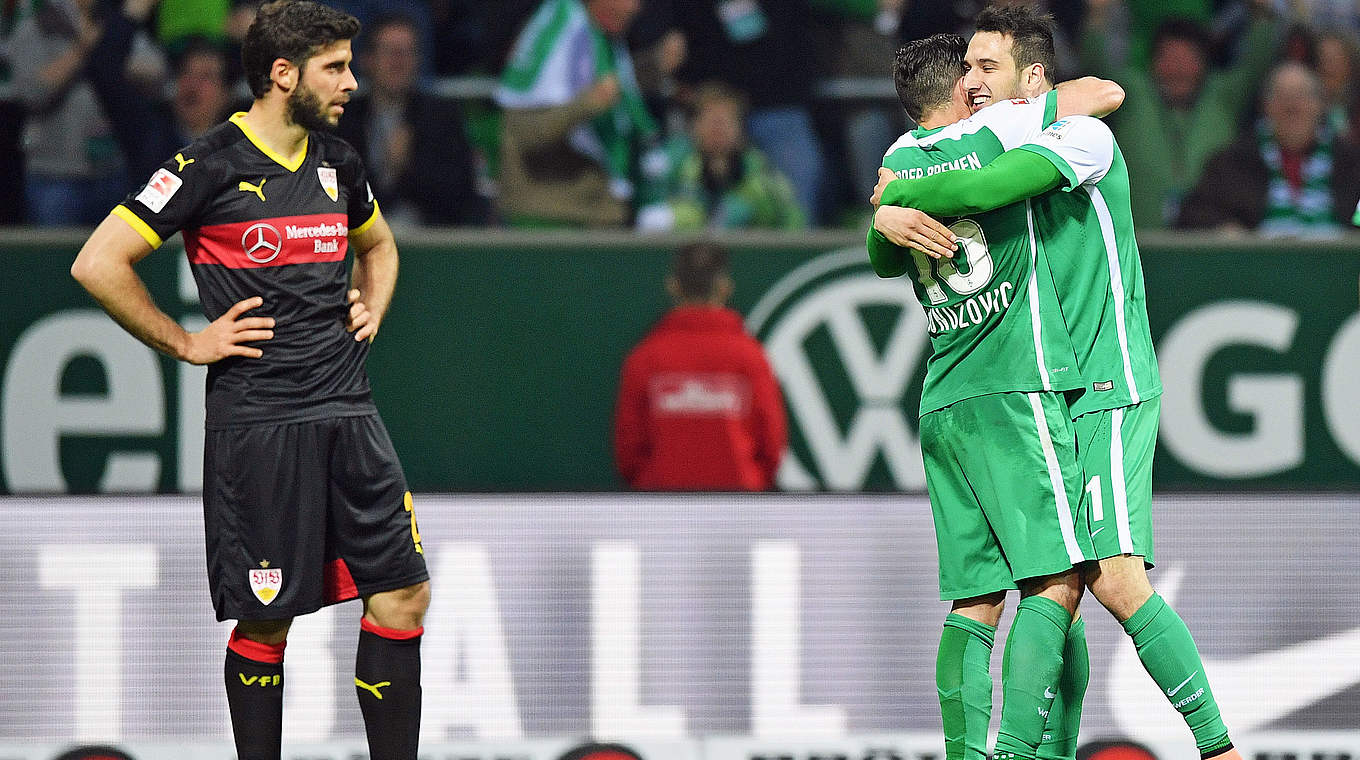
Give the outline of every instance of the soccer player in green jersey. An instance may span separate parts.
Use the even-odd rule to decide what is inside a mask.
[[[886,182],[880,198],[888,239],[909,244],[908,237],[894,235],[892,219],[906,207],[948,218],[1021,204],[1032,211],[1031,235],[1049,263],[1063,314],[1075,347],[1083,388],[1069,395],[1083,480],[1079,525],[1094,544],[1097,560],[1083,567],[1084,583],[1129,633],[1143,665],[1187,723],[1204,758],[1238,758],[1222,720],[1194,641],[1182,620],[1152,588],[1145,570],[1152,563],[1151,479],[1161,388],[1146,315],[1144,287],[1131,213],[1127,167],[1110,131],[1098,120],[1078,116],[1053,122],[1036,139],[1006,152],[979,170]],[[1048,83],[1034,87],[1026,73],[1052,62],[1051,32],[1040,28],[1052,21],[1019,8],[984,10],[968,50],[963,86],[971,106],[979,110],[1002,98],[1041,94]],[[1081,708],[1070,703],[1053,707],[1052,713]],[[1075,721],[1066,724],[1075,740]]]
[[[1035,757],[1063,666],[1063,652],[1082,587],[1076,566],[1093,557],[1089,536],[1074,523],[1082,483],[1076,461],[1076,437],[1063,393],[1084,387],[1044,254],[1033,244],[1031,209],[1018,204],[957,220],[950,229],[925,227],[924,251],[896,247],[872,230],[868,240],[871,261],[880,276],[908,275],[925,309],[932,347],[922,394],[920,433],[939,551],[941,598],[952,602],[938,649],[937,674],[948,758],[985,758],[991,695],[989,670],[992,641],[1007,590],[1022,589],[1022,599],[1007,643],[998,754]],[[1111,111],[1123,92],[1099,80],[1082,81],[1034,101],[1014,101],[958,122],[969,111],[958,85],[966,43],[957,35],[940,35],[902,47],[893,67],[901,101],[921,127],[902,136],[887,152],[883,163],[903,176],[926,177],[980,168],[1007,149],[1029,142],[1060,115]],[[958,256],[932,245],[952,236],[962,243]]]

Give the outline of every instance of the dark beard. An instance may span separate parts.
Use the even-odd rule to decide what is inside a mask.
[[[315,92],[307,88],[300,86],[288,97],[287,104],[288,116],[292,122],[309,130],[324,131],[332,131],[337,128],[337,124],[330,121],[325,114],[321,103]]]

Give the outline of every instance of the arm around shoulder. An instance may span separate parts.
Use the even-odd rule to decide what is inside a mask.
[[[1060,83],[1057,87],[1057,119],[1075,115],[1084,115],[1103,117],[1117,110],[1124,103],[1125,91],[1116,81],[1088,76]]]
[[[934,216],[949,217],[988,211],[1035,196],[1059,186],[1064,176],[1050,159],[1027,150],[1017,148],[1005,152],[983,168],[969,171],[945,172],[918,179],[899,179],[889,183],[882,196],[883,206],[899,206],[918,209]]]

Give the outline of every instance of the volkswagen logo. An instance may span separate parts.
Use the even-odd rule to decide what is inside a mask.
[[[908,391],[921,372],[928,345],[925,317],[907,280],[877,278],[860,247],[826,253],[789,272],[763,295],[746,320],[747,327],[763,344],[785,396],[790,414],[791,447],[783,458],[776,480],[782,490],[858,490],[866,487],[876,462],[883,461],[895,489],[924,490],[924,471]]]
[[[269,224],[261,222],[250,226],[242,236],[242,247],[247,258],[254,263],[261,264],[268,263],[276,258],[281,251],[282,243],[281,235],[276,228]]]

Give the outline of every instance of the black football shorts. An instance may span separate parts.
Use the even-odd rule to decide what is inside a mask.
[[[209,585],[217,619],[273,620],[302,615],[329,604],[412,585],[429,579],[408,486],[386,429],[377,414],[310,421],[205,431],[204,516]]]

